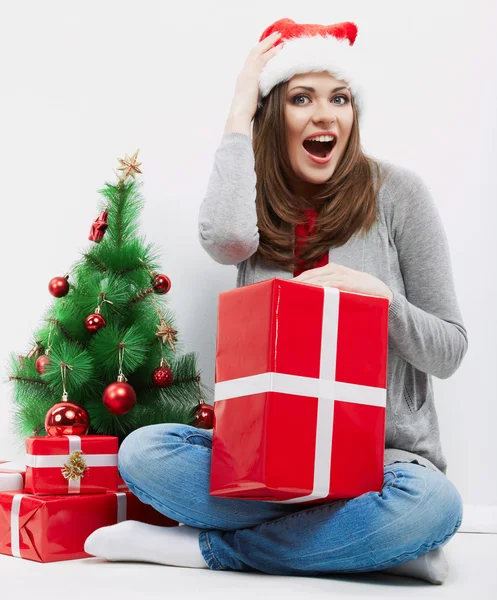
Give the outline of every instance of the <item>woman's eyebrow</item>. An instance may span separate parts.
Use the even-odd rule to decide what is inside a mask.
[[[311,92],[315,92],[316,91],[313,87],[305,86],[294,86],[296,87],[290,89],[289,91],[291,91],[298,88],[301,88]],[[347,86],[341,86],[332,90],[332,94],[333,93],[342,89],[349,89],[349,87]]]

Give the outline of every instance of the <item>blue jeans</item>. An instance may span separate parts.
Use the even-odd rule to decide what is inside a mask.
[[[199,543],[202,554],[211,570],[253,571],[279,575],[313,575],[377,571],[405,562],[448,542],[460,526],[462,518],[462,500],[458,491],[445,475],[416,463],[398,462],[385,466],[382,492],[369,492],[353,499],[333,501],[318,505],[273,504],[268,502],[213,497],[209,495],[212,440],[212,431],[175,423],[143,426],[128,435],[121,445],[118,456],[119,471],[130,489],[142,502],[151,505],[158,511],[179,522],[199,529]]]

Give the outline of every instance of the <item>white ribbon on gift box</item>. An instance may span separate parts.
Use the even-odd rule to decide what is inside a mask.
[[[256,375],[215,383],[215,402],[250,395],[273,391],[281,393],[318,398],[318,409],[316,434],[313,490],[310,494],[286,500],[268,501],[274,503],[299,503],[328,497],[330,490],[330,476],[332,453],[332,441],[335,400],[382,407],[386,407],[386,389],[336,381],[336,361],[339,314],[339,289],[331,287],[324,287],[324,297],[320,365],[320,379],[273,372],[268,372]],[[276,329],[276,342],[279,335]]]
[[[24,496],[28,496],[33,497],[32,494],[15,494],[13,497],[11,513],[11,540],[12,556],[22,558],[20,552],[19,518],[21,502]],[[117,523],[121,522],[126,520],[127,509],[126,494],[123,492],[113,492],[117,498]],[[126,487],[123,485],[118,486],[121,488]]]
[[[69,460],[72,453],[76,451],[81,451],[81,437],[76,435],[66,435],[69,441],[69,454],[59,455],[33,455],[26,452],[26,467],[43,468],[63,467]],[[105,466],[118,466],[118,458],[117,454],[83,454],[83,457],[88,467]],[[68,493],[80,493],[81,483],[81,478],[68,480]]]

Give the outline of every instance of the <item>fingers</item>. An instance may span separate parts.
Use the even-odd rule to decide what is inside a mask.
[[[284,44],[283,43],[269,49],[268,51],[263,54],[262,58],[265,59],[269,60],[271,58],[276,54],[283,48]]]
[[[262,54],[268,50],[281,36],[281,32],[274,32],[263,40],[253,48],[252,52],[256,54]]]
[[[281,32],[275,31],[265,38],[260,44],[263,47],[270,47],[277,40],[282,36]]]

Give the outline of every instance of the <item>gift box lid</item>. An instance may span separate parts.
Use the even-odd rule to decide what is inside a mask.
[[[388,298],[350,292],[308,283],[273,278],[268,280],[219,293],[216,350],[215,383],[272,372],[317,379],[321,376],[323,359],[321,355],[324,336],[336,336],[336,364],[332,366],[336,381],[386,388],[386,369],[388,349],[388,317],[389,307]],[[325,293],[327,300],[333,295],[333,302],[338,302],[338,321],[335,330],[323,331],[323,312],[329,305],[325,300]]]
[[[62,436],[31,436],[26,438],[25,442],[27,454],[37,455],[41,454],[60,455],[65,455],[69,454],[70,442],[70,438],[77,440],[82,452],[86,454],[118,454],[118,436],[95,435],[68,436],[64,435]]]

